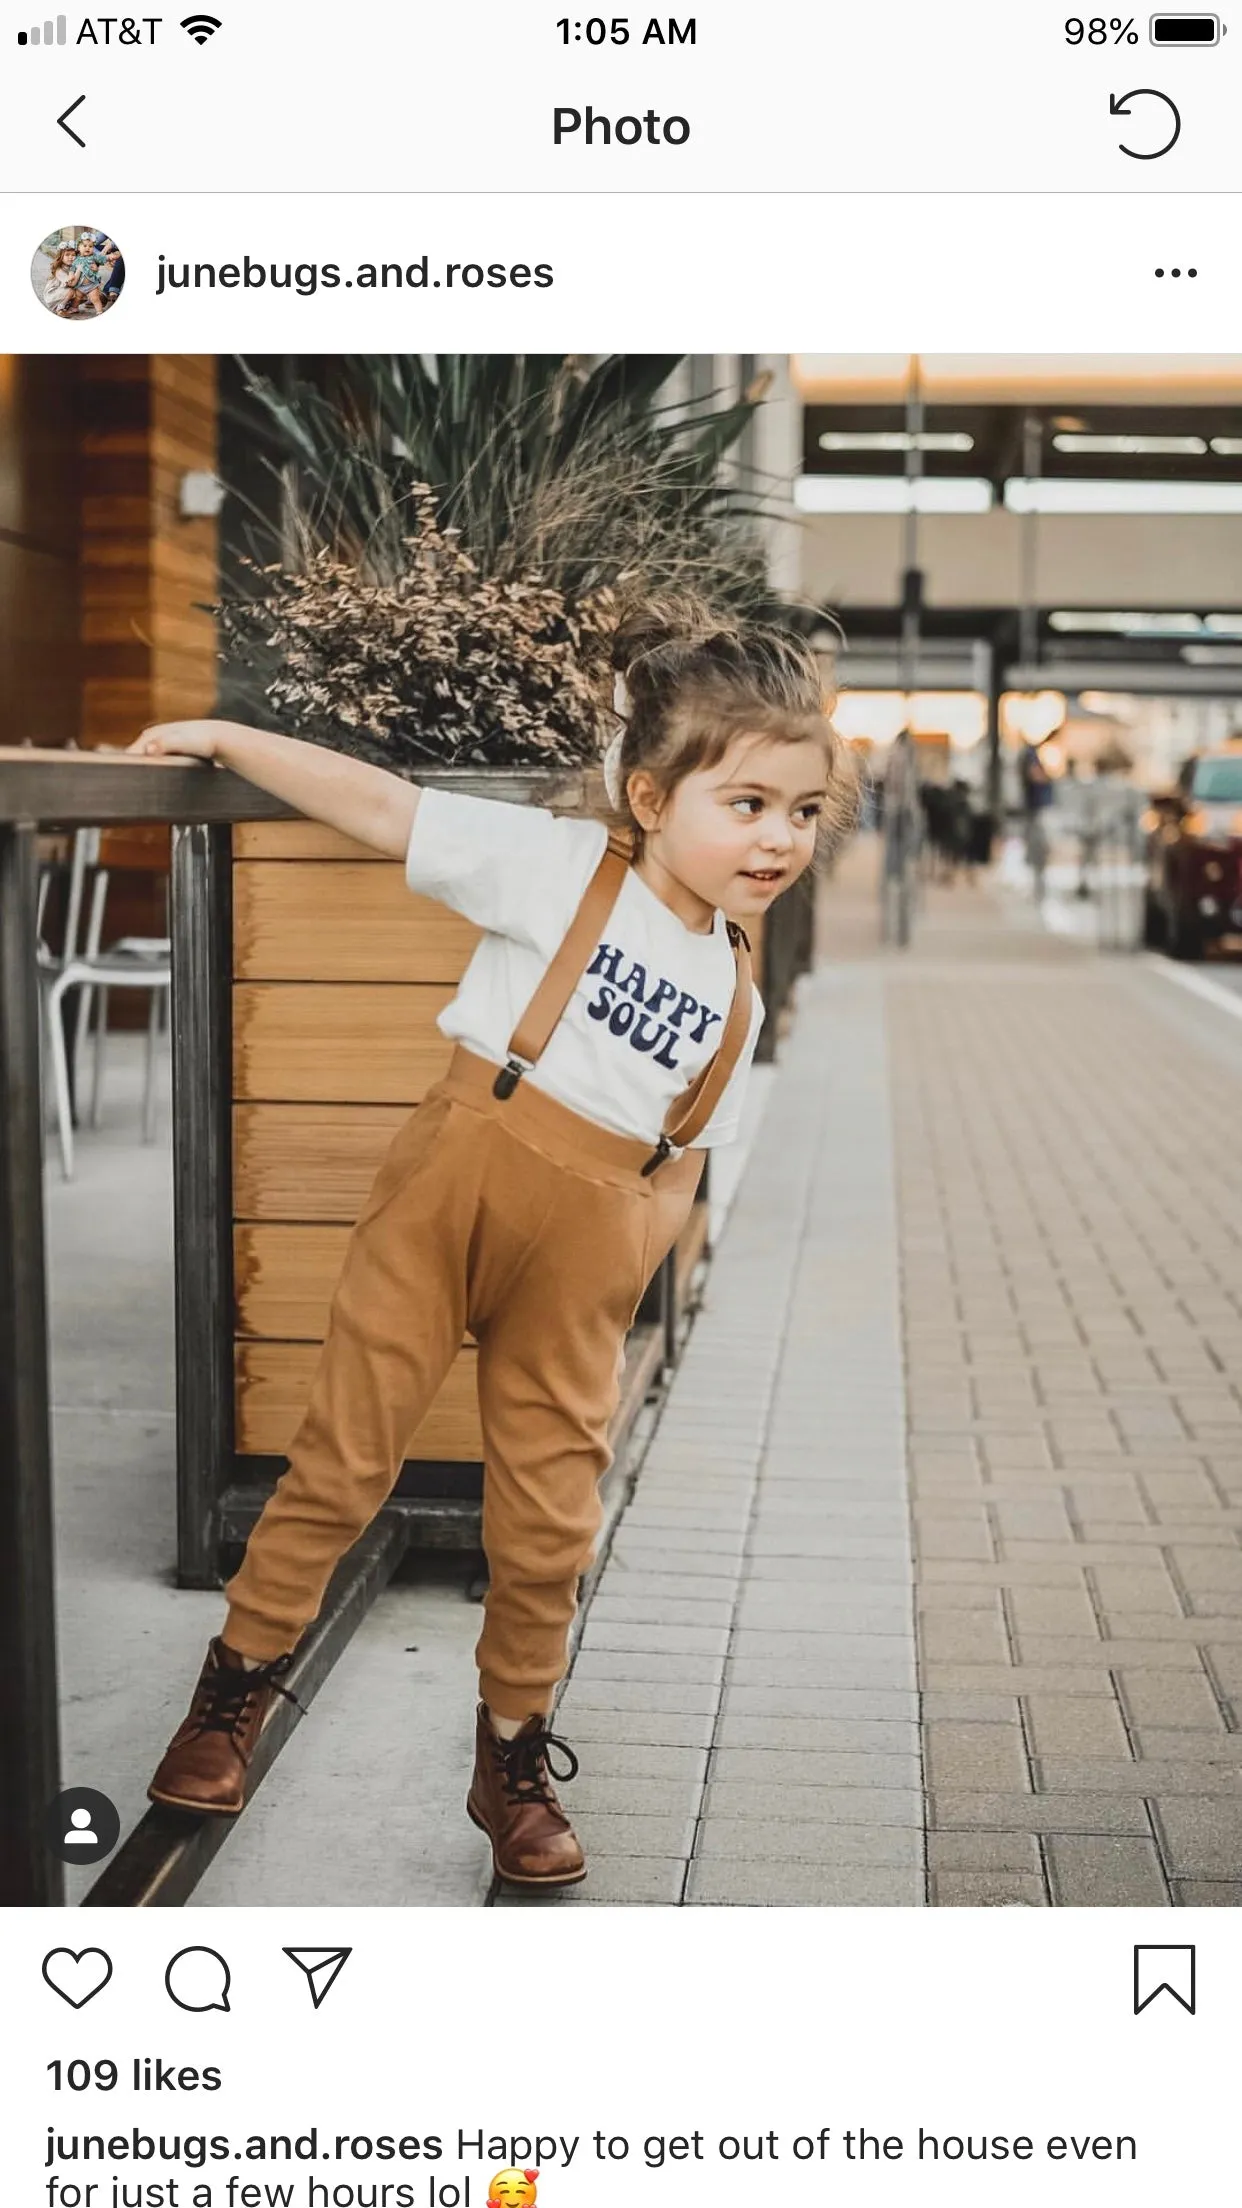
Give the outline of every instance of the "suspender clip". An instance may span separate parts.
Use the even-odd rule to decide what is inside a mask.
[[[500,1100],[507,1100],[514,1092],[523,1074],[530,1069],[523,1061],[511,1055],[506,1064],[497,1074],[493,1087],[493,1095]]]
[[[662,1132],[656,1150],[641,1168],[641,1177],[650,1177],[672,1153],[674,1146],[666,1133]]]

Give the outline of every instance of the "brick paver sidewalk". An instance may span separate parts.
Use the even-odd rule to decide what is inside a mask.
[[[1175,988],[1146,961],[1092,956],[976,887],[932,892],[909,954],[876,952],[870,847],[859,846],[823,899],[825,960],[804,982],[765,1122],[708,1279],[705,1303],[590,1613],[560,1715],[585,1764],[571,1799],[593,1862],[582,1902],[1242,1903],[1242,1142],[1242,1026]]]
[[[915,1528],[933,1900],[1093,1904],[1242,1902],[1242,1430],[1238,1386],[1242,1376],[1242,1029],[1216,1009],[1186,997],[1144,960],[1055,956],[1017,971],[1002,960],[983,968],[928,962],[886,982],[899,1180],[912,1508]]]

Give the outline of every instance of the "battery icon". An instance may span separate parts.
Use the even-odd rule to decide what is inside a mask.
[[[1221,23],[1218,15],[1201,13],[1191,14],[1154,14],[1150,21],[1150,37],[1153,44],[1164,47],[1207,46],[1219,43],[1221,36]]]

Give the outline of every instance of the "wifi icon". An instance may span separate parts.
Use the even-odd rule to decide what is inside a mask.
[[[222,27],[219,20],[206,14],[197,14],[181,20],[181,27],[200,45],[205,43]]]

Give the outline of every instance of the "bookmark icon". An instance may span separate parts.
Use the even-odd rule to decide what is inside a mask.
[[[1196,2013],[1196,1948],[1189,1944],[1134,1945],[1134,2014],[1139,2015],[1162,1994],[1167,1994],[1192,2016]]]
[[[318,2010],[352,1952],[352,1947],[321,1948],[311,1947],[286,1947],[282,1950],[306,1975],[314,2009]]]

